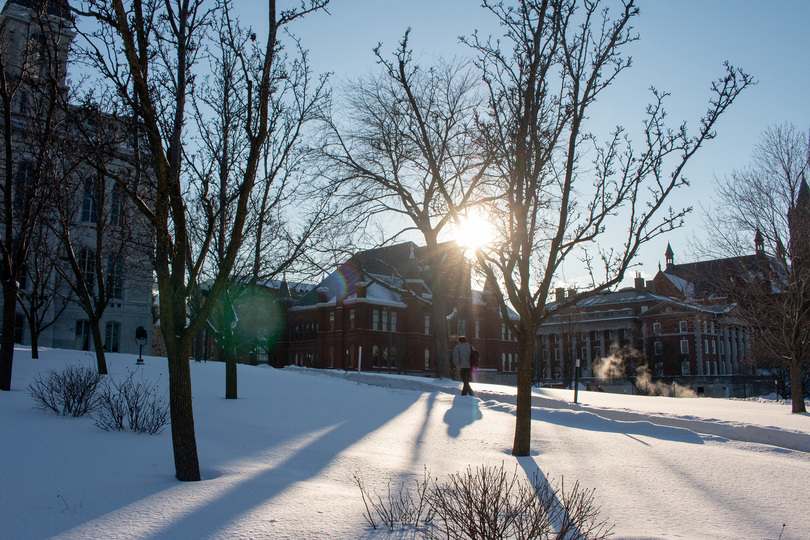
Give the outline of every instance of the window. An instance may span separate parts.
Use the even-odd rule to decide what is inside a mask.
[[[378,345],[374,345],[372,349],[372,364],[374,367],[378,367],[381,365],[380,361],[381,359],[380,354],[380,350]]]
[[[703,333],[707,333],[708,331],[708,323],[705,319],[702,323],[703,329]]]
[[[688,340],[684,339],[683,338],[680,342],[680,350],[681,354],[688,354],[689,352],[689,344]]]
[[[582,347],[580,351],[580,358],[583,359],[587,359],[587,347]]]
[[[712,345],[712,354],[717,354],[717,341],[713,339],[711,343]]]
[[[503,371],[507,371],[506,357],[506,353],[502,353],[502,365],[501,370]]]
[[[458,322],[457,331],[459,336],[466,336],[466,320],[462,318],[458,320]]]
[[[116,226],[122,226],[122,221],[124,198],[123,192],[117,183],[113,183],[111,198],[110,219],[110,224]]]
[[[330,310],[329,315],[329,328],[330,332],[335,330],[335,312]]]
[[[424,353],[425,363],[425,370],[429,370],[430,368],[430,349],[426,348]]]
[[[353,308],[349,310],[349,328],[351,329],[355,329],[355,320],[356,310]]]
[[[725,362],[720,362],[720,365],[721,375],[726,375],[726,366]]]
[[[388,331],[388,327],[389,311],[387,310],[383,310],[382,313],[382,321],[381,330],[386,331]]]
[[[501,338],[502,340],[506,340],[506,327],[505,323],[502,323],[501,326]]]
[[[122,258],[120,257],[108,256],[108,263],[107,290],[110,298],[117,299],[121,299],[123,292],[123,279],[124,267]]]
[[[372,329],[375,330],[379,330],[380,328],[380,314],[379,310],[375,309],[372,312]]]
[[[608,332],[608,339],[613,340],[615,340],[617,335],[616,332],[616,330],[612,329],[611,328]]]
[[[598,346],[594,347],[594,357],[597,358],[601,358],[602,356],[602,350],[601,346]]]
[[[334,358],[335,357],[334,352],[335,352],[334,345],[329,346],[329,365],[330,369],[335,367]]]
[[[656,334],[661,334],[662,330],[661,323],[659,322],[654,322],[653,325],[653,333]]]
[[[396,332],[397,330],[397,312],[393,311],[391,311],[390,316],[390,331],[392,332]]]
[[[709,348],[709,344],[708,339],[704,339],[704,350],[708,355]]]
[[[561,349],[559,348],[555,348],[555,360],[558,361],[560,360],[561,354]]]
[[[686,321],[680,321],[679,326],[679,330],[681,333],[685,333],[688,332],[688,325]]]
[[[95,252],[87,247],[80,250],[78,263],[88,289],[93,290],[93,287],[95,275]]]
[[[106,323],[105,330],[105,350],[108,352],[119,352],[120,330],[120,322],[111,321]]]
[[[97,223],[97,202],[95,196],[95,187],[93,181],[90,179],[85,179],[84,184],[83,200],[82,204],[81,221],[87,223]]]
[[[710,362],[707,360],[705,363],[705,372],[707,375],[711,375],[711,371]]]
[[[724,341],[720,341],[719,344],[719,352],[721,355],[725,354],[724,351]]]
[[[28,287],[28,279],[29,269],[27,265],[24,265],[21,270],[19,278],[19,291],[25,291]]]
[[[510,371],[514,371],[513,361],[513,357],[512,353],[509,353],[508,358],[508,364],[507,364],[509,372]]]
[[[654,354],[658,356],[662,355],[663,353],[663,344],[661,341],[658,341],[654,342]]]
[[[430,329],[431,323],[430,316],[431,315],[428,314],[424,315],[424,325],[425,335],[429,335],[430,333]]]
[[[90,334],[90,325],[88,320],[76,320],[75,347],[75,349],[82,350],[89,350]]]
[[[480,338],[480,321],[475,321],[474,324],[474,330],[475,338]]]
[[[685,360],[681,362],[681,371],[683,376],[687,376],[691,375],[691,369],[689,361]]]

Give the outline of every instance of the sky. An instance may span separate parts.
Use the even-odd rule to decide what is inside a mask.
[[[372,531],[365,522],[363,501],[352,477],[359,473],[369,490],[384,494],[388,483],[412,485],[426,470],[443,482],[449,474],[481,466],[500,467],[524,481],[538,472],[541,480],[594,490],[594,503],[601,508],[600,517],[614,527],[614,539],[807,539],[810,513],[796,510],[806,496],[810,474],[810,416],[790,414],[790,404],[763,399],[666,398],[580,391],[577,406],[570,390],[533,389],[531,457],[513,458],[510,453],[514,427],[514,387],[472,383],[478,397],[460,396],[460,383],[447,380],[367,373],[348,372],[238,365],[239,400],[224,400],[224,363],[191,363],[195,425],[203,481],[184,484],[175,480],[170,431],[153,436],[100,430],[91,417],[71,418],[36,409],[26,389],[33,379],[71,364],[95,367],[89,352],[43,349],[39,360],[32,360],[27,347],[15,350],[12,390],[0,393],[0,451],[4,464],[0,494],[1,537],[18,539],[221,539],[418,540],[413,531]],[[136,367],[136,355],[107,354],[110,376],[118,381],[134,370],[134,381],[155,381],[164,392],[168,378],[166,358],[146,357],[144,366]]]
[[[753,0],[682,0],[676,1],[650,0],[640,3],[641,15],[634,20],[640,39],[627,49],[634,63],[603,96],[591,117],[593,131],[606,132],[619,123],[632,135],[641,124],[651,85],[672,94],[667,103],[670,125],[675,127],[684,121],[695,130],[708,104],[710,82],[722,75],[725,60],[753,75],[759,84],[746,90],[718,123],[717,138],[706,145],[685,171],[692,185],[671,199],[672,207],[695,207],[684,228],[652,242],[640,251],[641,272],[648,279],[654,276],[669,241],[675,252],[676,263],[691,260],[687,241],[694,236],[705,237],[701,229],[701,204],[709,210],[715,180],[745,166],[764,128],[788,122],[803,130],[810,128],[810,101],[806,96],[810,83],[810,33],[806,30],[810,14],[810,3],[803,0],[779,0],[767,3]],[[309,53],[315,73],[331,72],[337,81],[350,80],[375,69],[372,49],[382,41],[383,51],[392,52],[408,27],[412,28],[410,44],[422,64],[428,64],[436,57],[467,57],[470,50],[458,42],[458,36],[469,35],[478,28],[480,34],[500,35],[495,19],[474,0],[331,0],[329,14],[315,13],[291,27]],[[576,274],[567,279],[577,282]]]

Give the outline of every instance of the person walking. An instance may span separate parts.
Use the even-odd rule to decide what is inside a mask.
[[[458,337],[458,343],[453,350],[453,364],[459,368],[460,375],[463,385],[461,395],[468,395],[473,396],[475,395],[470,386],[470,383],[472,375],[471,354],[473,350],[471,345],[467,341],[465,336]]]

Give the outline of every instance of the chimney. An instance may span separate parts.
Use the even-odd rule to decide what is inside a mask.
[[[368,284],[367,283],[363,281],[359,281],[358,283],[357,281],[357,298],[366,298],[367,292],[367,288]]]
[[[555,288],[555,301],[560,302],[564,300],[565,296],[565,289],[561,287],[557,287],[559,288]]]
[[[318,297],[318,303],[325,303],[327,300],[328,289],[325,287],[320,287],[317,289]]]
[[[635,290],[640,291],[644,291],[645,289],[645,281],[640,272],[637,272],[634,281],[634,286]]]
[[[568,288],[568,298],[572,298],[576,296],[576,288]]]

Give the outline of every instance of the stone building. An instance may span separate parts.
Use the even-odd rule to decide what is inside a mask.
[[[143,220],[133,224],[128,237],[120,240],[118,248],[99,252],[97,238],[102,220],[114,225],[121,223],[132,211],[125,196],[112,179],[103,176],[86,157],[100,149],[86,140],[76,127],[54,131],[50,143],[54,156],[47,163],[62,188],[37,216],[40,227],[29,256],[28,270],[20,278],[20,295],[24,298],[37,294],[51,295],[49,301],[42,304],[42,321],[53,321],[38,336],[38,346],[88,350],[93,349],[88,315],[69,293],[69,287],[56,271],[44,278],[33,271],[43,267],[42,255],[49,255],[46,265],[62,268],[67,276],[71,274],[63,247],[55,237],[46,233],[58,228],[59,215],[70,215],[69,228],[78,265],[90,288],[96,287],[92,277],[99,268],[104,272],[109,301],[100,321],[104,347],[108,352],[138,353],[141,345],[135,338],[136,328],[148,329],[144,351],[151,350],[153,272],[151,268],[151,237]],[[73,18],[66,0],[8,0],[0,12],[0,36],[6,78],[23,82],[13,95],[10,111],[13,144],[10,150],[16,173],[13,196],[18,197],[28,187],[31,163],[41,164],[37,154],[45,149],[34,128],[44,114],[53,114],[54,120],[65,126],[77,126],[65,120],[69,117],[100,138],[115,131],[117,139],[104,146],[116,149],[105,160],[107,171],[121,173],[129,166],[131,151],[126,142],[130,137],[122,121],[77,105],[56,108],[54,112],[45,110],[46,100],[39,99],[47,77],[57,77],[59,101],[67,101],[68,50],[74,36]],[[21,305],[17,303],[15,342],[31,345],[32,332]],[[5,151],[0,162],[5,162]]]

